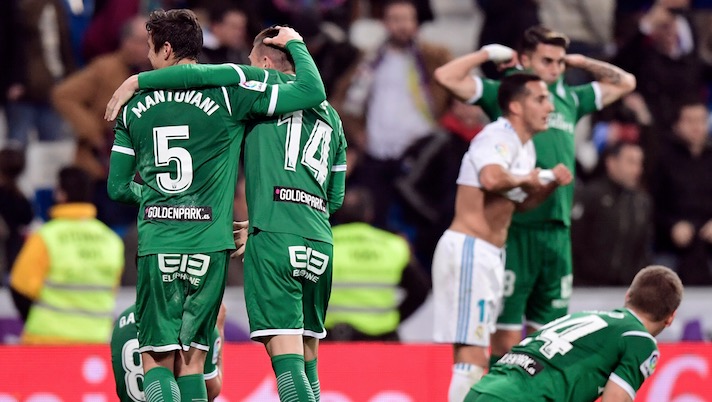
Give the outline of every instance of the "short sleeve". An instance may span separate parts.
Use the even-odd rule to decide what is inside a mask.
[[[586,84],[572,87],[569,88],[574,96],[577,103],[577,110],[576,121],[586,115],[601,109],[603,108],[600,86],[598,82],[594,82]]]
[[[467,101],[467,103],[480,106],[488,117],[493,121],[502,115],[501,111],[498,104],[498,91],[501,82],[477,76],[473,76],[473,78],[477,83],[477,87],[478,89],[474,96]]]
[[[499,165],[507,169],[511,166],[518,150],[518,146],[512,137],[499,131],[491,131],[483,136],[475,139],[472,143],[468,154],[474,165],[478,174],[486,165]]]
[[[127,106],[124,106],[122,112],[116,122],[114,130],[115,136],[114,142],[111,151],[126,154],[131,156],[135,156],[135,152],[127,126]]]
[[[633,400],[637,391],[642,385],[646,378],[653,374],[660,356],[655,340],[649,333],[642,331],[628,331],[623,334],[621,340],[622,344],[621,349],[623,354],[618,365],[610,376],[610,380],[614,382],[628,392]]]

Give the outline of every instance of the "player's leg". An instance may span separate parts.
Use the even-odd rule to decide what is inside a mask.
[[[181,397],[177,382],[174,377],[175,352],[181,348],[178,338],[181,324],[181,313],[183,300],[182,286],[170,277],[166,278],[159,269],[158,258],[166,258],[164,254],[155,254],[138,257],[137,262],[138,275],[137,286],[136,318],[138,331],[139,350],[141,354],[144,374],[144,391],[147,402],[162,401],[170,401],[179,402]],[[167,298],[167,294],[182,296],[177,298]]]
[[[530,232],[531,228],[521,227],[514,224],[509,229],[506,252],[502,308],[497,320],[496,331],[491,338],[491,351],[490,366],[520,342],[522,338],[523,318],[527,301],[533,285],[535,273],[531,270],[533,253],[536,253],[536,249],[532,249]]]
[[[490,334],[493,330],[502,290],[503,272],[500,249],[483,241],[454,232],[446,231],[440,239],[434,256],[433,273],[433,282],[435,309],[435,342],[453,343],[454,365],[448,395],[448,401],[462,401],[471,388],[481,378],[488,363]]]
[[[186,297],[183,307],[180,337],[182,349],[178,354],[176,376],[183,400],[187,402],[200,401],[207,401],[207,391],[203,375],[205,361],[210,345],[225,287],[226,273],[229,261],[229,251],[193,254],[183,256],[187,277],[182,280]]]
[[[541,270],[527,304],[526,315],[528,332],[533,332],[550,322],[567,314],[573,284],[570,230],[563,226],[555,226],[536,233],[536,249],[541,259],[540,264],[546,268]]]
[[[314,396],[305,374],[304,348],[302,337],[304,330],[302,306],[302,277],[314,274],[307,269],[311,266],[314,257],[300,236],[257,231],[250,236],[246,246],[244,263],[245,297],[251,338],[263,343],[271,359],[273,369],[275,373],[280,401],[314,401]]]
[[[302,306],[304,318],[304,345],[305,371],[316,402],[320,402],[320,383],[318,375],[318,350],[319,340],[326,336],[326,330],[324,324],[331,292],[332,276],[333,245],[324,242],[305,240],[306,244],[313,249],[312,255],[315,255],[314,250],[324,256],[318,259],[313,271],[323,271],[317,276],[305,278],[303,282],[303,302]]]

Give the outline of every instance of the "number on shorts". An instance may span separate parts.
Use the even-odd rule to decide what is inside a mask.
[[[179,193],[187,190],[193,182],[193,166],[191,154],[187,149],[175,146],[169,147],[169,140],[185,140],[189,139],[189,127],[186,125],[179,126],[153,127],[154,153],[154,162],[156,167],[165,167],[170,165],[171,161],[175,162],[176,166],[175,178],[172,178],[172,173],[158,173],[156,176],[157,183],[160,189],[167,193]]]
[[[324,183],[328,174],[328,156],[330,147],[331,135],[333,129],[326,123],[317,119],[302,152],[301,159],[301,164],[309,168],[317,181],[320,185]],[[284,169],[290,171],[295,171],[299,156],[302,126],[303,111],[298,111],[291,113],[280,116],[277,125],[287,124],[287,132],[285,146],[285,154]]]
[[[516,276],[515,272],[509,270],[505,270],[504,274],[503,293],[504,297],[510,297],[514,292],[515,288]]]
[[[143,369],[141,363],[140,353],[138,352],[139,344],[137,339],[130,339],[123,345],[121,357],[123,369],[125,373],[124,377],[127,394],[134,401],[139,402],[145,400],[144,392],[141,389],[139,382],[139,378],[143,383]],[[138,360],[138,364],[134,363]]]
[[[557,354],[566,355],[573,347],[572,343],[578,339],[591,334],[608,326],[605,320],[597,315],[588,315],[570,319],[570,314],[548,324],[542,328],[541,332],[536,338],[536,340],[545,342],[540,348],[540,352],[549,359],[553,358]]]

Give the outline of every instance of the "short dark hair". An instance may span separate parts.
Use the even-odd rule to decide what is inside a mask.
[[[653,265],[644,268],[636,274],[628,290],[628,297],[625,305],[632,308],[641,313],[646,314],[648,318],[656,322],[660,322],[665,320],[671,316],[677,309],[681,302],[683,294],[683,286],[681,281],[677,274],[669,268],[658,265]]]
[[[0,150],[0,175],[4,178],[13,182],[21,175],[25,168],[26,163],[25,152],[23,148],[7,147]]]
[[[544,44],[562,47],[563,49],[567,49],[569,45],[569,38],[564,34],[550,29],[543,26],[538,25],[529,28],[524,32],[519,45],[519,54],[534,52],[539,44]]]
[[[151,12],[146,27],[154,47],[154,52],[158,52],[161,47],[167,42],[171,44],[176,59],[190,59],[197,60],[198,55],[202,48],[203,42],[202,30],[196,16],[191,10],[185,9],[173,9],[168,11],[158,10]]]
[[[696,96],[686,96],[679,104],[679,106],[675,112],[675,118],[674,122],[677,123],[680,119],[684,110],[691,107],[695,107],[699,106],[707,108],[706,103],[700,98]]]
[[[510,115],[509,104],[514,101],[525,97],[529,94],[529,90],[526,86],[527,83],[535,81],[541,81],[541,78],[535,75],[527,73],[518,73],[505,77],[501,80],[501,84],[498,91],[498,104],[504,116]]]
[[[265,38],[271,38],[277,36],[279,33],[279,29],[274,27],[270,27],[263,30],[257,34],[253,42],[253,47],[259,49],[259,52],[264,52],[273,62],[277,64],[278,70],[286,70],[288,67],[293,70],[295,69],[295,64],[292,56],[286,49],[276,46],[262,43]]]
[[[78,167],[71,166],[62,168],[59,173],[59,189],[64,192],[67,198],[66,202],[91,202],[93,194],[93,186],[92,181],[88,173],[82,169]]]
[[[629,147],[643,148],[636,142],[621,140],[623,141],[617,141],[612,144],[608,146],[604,149],[604,160],[614,157],[618,157],[621,153],[624,148]]]
[[[369,190],[365,188],[355,186],[349,188],[345,193],[342,205],[334,215],[333,220],[339,224],[358,222],[365,222],[369,223],[373,216],[374,208],[373,197]]]

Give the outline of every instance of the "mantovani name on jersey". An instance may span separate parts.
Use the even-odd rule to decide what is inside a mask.
[[[186,206],[172,205],[168,206],[152,205],[147,205],[144,210],[144,220],[169,220],[192,221],[212,221],[213,217],[212,208],[208,206]]]
[[[274,186],[274,195],[273,200],[279,202],[291,202],[305,205],[323,213],[326,213],[327,209],[327,205],[326,200],[318,196],[297,188],[282,187]]]
[[[141,118],[142,114],[156,104],[166,102],[175,102],[191,104],[197,107],[210,116],[221,107],[209,97],[203,97],[202,93],[196,90],[180,91],[170,91],[158,90],[145,95],[143,100],[137,102],[136,106],[131,108],[131,112],[135,114],[137,118]]]
[[[530,376],[534,376],[543,370],[544,368],[542,364],[532,357],[526,354],[520,353],[507,353],[497,361],[497,364],[513,365],[518,366],[525,370]]]

